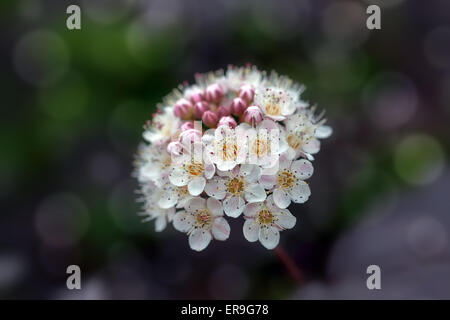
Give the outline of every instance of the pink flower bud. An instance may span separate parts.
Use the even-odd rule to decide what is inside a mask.
[[[218,117],[217,114],[211,111],[205,111],[202,117],[202,120],[205,125],[210,128],[215,127],[218,121]]]
[[[221,105],[217,110],[218,117],[220,118],[224,117],[229,116],[231,115],[231,111],[229,106]]]
[[[208,103],[207,103],[203,101],[199,101],[201,102],[197,102],[194,106],[194,115],[196,119],[202,119],[202,117],[205,111],[207,111],[210,109]]]
[[[250,85],[242,85],[239,90],[238,96],[244,100],[248,103],[252,102],[254,95],[255,91],[253,87]]]
[[[204,91],[198,88],[194,88],[189,92],[188,97],[192,102],[194,104],[203,100],[205,100],[205,95]]]
[[[195,142],[199,142],[201,141],[202,133],[201,131],[194,129],[188,129],[188,130],[181,132],[179,136],[179,142],[183,145],[189,145]]]
[[[234,98],[230,105],[231,111],[234,115],[239,116],[243,114],[247,107],[246,103],[242,98],[236,97],[238,98]]]
[[[261,110],[258,106],[252,105],[254,106],[249,106],[245,111],[243,117],[244,117],[244,121],[250,124],[255,124],[255,125],[259,123],[263,120],[263,114]]]
[[[193,110],[193,106],[191,102],[189,100],[182,98],[175,103],[174,108],[174,115],[184,120],[187,120],[192,118]]]
[[[218,125],[219,126],[223,125],[227,125],[231,128],[235,128],[237,124],[234,118],[233,118],[229,116],[225,116],[225,117],[220,118]]]
[[[224,95],[224,93],[222,88],[219,84],[215,84],[217,83],[209,85],[206,89],[206,100],[208,101],[217,103]]]
[[[183,123],[180,128],[181,131],[185,131],[189,129],[193,129],[194,127],[193,121],[188,121],[184,123]]]

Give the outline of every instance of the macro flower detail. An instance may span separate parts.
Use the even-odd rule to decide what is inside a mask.
[[[223,210],[222,205],[218,200],[211,198],[206,199],[199,197],[193,197],[186,205],[185,210],[177,213],[174,218],[174,226],[178,231],[187,233],[189,236],[189,245],[193,250],[200,251],[206,248],[212,239],[223,241],[229,238],[230,228],[228,223],[223,217]]]
[[[244,237],[251,242],[259,241],[266,249],[274,249],[280,242],[280,231],[294,228],[297,218],[287,209],[291,203],[302,204],[310,198],[311,189],[305,181],[313,175],[314,170],[311,162],[320,150],[322,140],[332,135],[332,128],[326,125],[322,114],[315,115],[316,109],[300,98],[305,87],[284,76],[259,70],[254,66],[238,67],[230,66],[227,70],[195,75],[195,85],[183,83],[166,96],[144,128],[144,141],[139,147],[135,163],[134,174],[139,184],[139,201],[143,203],[144,221],[155,221],[155,231],[161,231],[171,224],[177,230],[187,234],[190,248],[196,251],[203,251],[213,239],[224,241],[230,237],[230,227],[226,219],[240,219],[243,224]]]
[[[280,237],[280,231],[293,228],[296,223],[296,218],[286,209],[281,209],[275,205],[272,194],[263,202],[253,203],[247,204],[244,210],[244,213],[246,220],[243,226],[244,237],[251,242],[255,242],[259,240],[264,247],[268,249],[273,249],[278,245]]]

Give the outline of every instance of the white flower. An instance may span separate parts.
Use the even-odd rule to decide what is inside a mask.
[[[151,143],[167,143],[172,136],[176,135],[177,132],[181,123],[181,120],[175,116],[173,111],[173,107],[165,107],[162,111],[158,111],[154,116],[151,127],[147,128],[143,135],[144,139],[145,139]]]
[[[243,226],[243,233],[245,238],[250,242],[260,241],[262,245],[268,249],[273,249],[278,245],[280,236],[279,231],[286,229],[290,229],[294,227],[296,223],[296,218],[286,209],[280,209],[274,204],[272,195],[270,195],[264,202],[252,203],[247,204],[244,210],[244,213],[246,220]]]
[[[168,222],[171,222],[175,213],[175,209],[171,208],[165,209],[160,207],[158,203],[161,195],[163,191],[152,183],[148,183],[142,186],[141,191],[143,197],[137,200],[144,202],[144,211],[140,215],[144,216],[144,222],[152,220],[155,220],[155,230],[158,232],[164,230]]]
[[[249,67],[231,67],[227,70],[226,75],[224,81],[224,87],[230,90],[234,91],[238,91],[242,85],[250,85],[254,88],[259,87],[262,80],[262,73],[255,67],[247,66]]]
[[[245,199],[248,203],[265,201],[266,193],[262,185],[257,182],[261,172],[259,166],[248,164],[243,164],[239,167],[238,165],[231,171],[217,173],[221,176],[216,176],[207,182],[205,189],[205,192],[210,196],[219,200],[223,200],[224,213],[231,217],[238,217],[243,211],[245,204]]]
[[[199,159],[195,159],[195,157],[188,156],[180,158],[180,160],[176,161],[172,164],[172,169],[169,175],[170,182],[176,186],[182,187],[187,185],[189,193],[194,196],[200,195],[203,191],[206,184],[206,180],[212,178],[215,173],[215,166],[210,161],[208,156],[204,156]]]
[[[280,154],[287,150],[288,146],[285,138],[285,134],[282,128],[275,122],[266,118],[254,128],[245,123],[239,125],[238,127],[246,130],[245,142],[247,145],[247,162],[253,164],[257,164],[264,169],[273,167],[277,162]]]
[[[193,197],[187,204],[184,211],[180,211],[175,215],[173,223],[174,226],[178,231],[185,232],[189,235],[189,244],[191,249],[198,251],[205,249],[213,238],[222,241],[228,239],[230,232],[230,227],[228,223],[223,217],[223,211],[222,204],[217,200],[213,198],[209,198],[206,200],[200,197]]]
[[[171,208],[175,206],[178,208],[184,208],[186,204],[189,200],[194,197],[189,193],[187,185],[179,187],[172,184],[167,176],[166,176],[159,180],[159,185],[162,191],[160,197],[158,201],[158,205],[162,208]]]
[[[266,189],[273,191],[273,199],[276,205],[281,208],[286,208],[290,205],[291,200],[296,203],[303,203],[307,201],[311,193],[308,184],[304,181],[313,175],[313,166],[308,160],[304,159],[291,162],[285,155],[281,155],[279,161],[278,172],[274,175],[262,175],[259,181]]]
[[[171,162],[171,156],[167,151],[165,145],[150,144],[140,148],[139,154],[139,158],[140,165],[138,165],[138,179],[140,182],[144,182],[148,181],[157,182],[163,175],[167,173],[170,168]]]
[[[328,138],[332,133],[331,127],[323,125],[315,119],[311,110],[307,109],[288,117],[290,118],[285,121],[286,129],[286,140],[289,146],[287,153],[288,158],[293,159],[302,155],[306,156],[310,161],[314,159],[313,155],[320,151],[320,142],[318,139]]]

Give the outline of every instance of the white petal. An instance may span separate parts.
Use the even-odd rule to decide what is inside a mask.
[[[167,190],[163,191],[158,202],[159,207],[160,207],[164,209],[172,208],[177,203],[178,199],[178,192],[173,189],[175,188],[167,188]]]
[[[294,161],[291,166],[291,170],[295,176],[301,179],[301,180],[305,180],[311,177],[314,171],[313,166],[311,162],[305,159],[301,159],[301,160]]]
[[[160,174],[161,174],[160,169],[158,166],[153,163],[147,163],[147,164],[143,166],[140,170],[140,174],[139,175],[141,180],[150,180],[154,181],[159,178]]]
[[[205,188],[205,192],[206,192],[208,196],[213,197],[220,200],[224,198],[226,194],[226,186],[223,179],[222,179],[218,177],[214,177],[213,179],[207,181]]]
[[[275,189],[273,193],[273,198],[275,205],[282,209],[286,208],[290,205],[291,201],[291,198],[287,192],[281,189]]]
[[[320,141],[317,139],[313,138],[309,140],[303,145],[303,150],[307,153],[314,154],[320,151]]]
[[[297,180],[297,185],[293,188],[289,190],[289,194],[293,202],[298,203],[302,203],[306,202],[311,194],[310,188],[306,182],[299,180],[298,182]]]
[[[243,226],[243,233],[245,238],[250,242],[254,242],[258,240],[259,232],[259,226],[255,221],[254,219],[246,219],[246,220]]]
[[[236,218],[237,217],[243,212],[245,206],[245,202],[241,197],[235,196],[230,197],[232,198],[228,198],[223,201],[223,205],[224,211],[228,216]]]
[[[287,156],[288,155],[282,154],[279,158],[279,170],[282,170],[290,167],[292,162]]]
[[[315,132],[315,137],[319,138],[320,139],[328,138],[332,133],[333,132],[332,128],[328,126],[322,125],[317,128]]]
[[[211,212],[214,216],[223,216],[223,210],[222,203],[218,200],[214,198],[208,198],[207,201],[207,207]]]
[[[206,200],[203,198],[199,197],[195,197],[190,200],[189,201],[186,206],[186,210],[189,212],[193,212],[196,210],[206,208]]]
[[[265,200],[267,196],[267,195],[264,188],[261,184],[254,183],[256,184],[251,184],[246,187],[245,192],[245,199],[250,203],[257,202],[261,202]]]
[[[211,231],[214,238],[221,241],[227,240],[230,234],[230,227],[227,221],[222,217],[219,217],[214,220]]]
[[[166,228],[167,222],[166,218],[164,214],[160,214],[156,219],[155,224],[155,230],[156,232],[160,232],[164,230]]]
[[[247,182],[256,182],[259,178],[261,173],[261,169],[257,165],[251,164],[243,164],[240,166],[240,170],[239,175],[243,176]]]
[[[210,163],[205,161],[204,166],[204,174],[207,179],[209,179],[213,177],[215,173],[215,168],[214,164]]]
[[[212,239],[212,236],[210,231],[202,229],[195,229],[189,236],[189,242],[190,248],[196,251],[201,251],[205,249],[208,245]]]
[[[195,220],[194,216],[190,214],[183,210],[175,214],[173,221],[173,225],[175,229],[181,232],[188,232],[192,227],[195,221],[193,220]]]
[[[169,177],[170,182],[176,186],[184,186],[189,183],[189,178],[188,174],[184,169],[180,168],[174,168],[170,174]]]
[[[276,176],[274,175],[262,175],[259,180],[259,182],[264,188],[268,190],[272,189],[276,182]]]
[[[282,228],[285,229],[290,229],[294,227],[296,223],[296,217],[291,214],[289,210],[285,209],[282,209],[276,216],[276,224]]]
[[[279,231],[276,228],[272,227],[263,227],[265,228],[260,228],[259,233],[259,239],[262,245],[266,248],[270,250],[275,248],[278,245],[280,237]]]
[[[206,183],[206,179],[202,177],[197,177],[189,182],[188,186],[188,190],[191,195],[196,196],[202,193],[204,189]]]
[[[245,206],[244,211],[244,215],[247,217],[254,217],[261,209],[264,203],[260,202],[256,203],[250,203]]]

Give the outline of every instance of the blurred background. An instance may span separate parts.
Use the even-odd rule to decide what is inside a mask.
[[[450,115],[450,2],[445,0],[340,0],[230,0],[208,1],[162,0],[72,1],[2,0],[0,4],[1,111],[0,124],[0,298],[95,299],[266,298],[270,299],[423,298],[450,298],[450,171],[449,167]],[[305,205],[290,206],[299,221],[294,229],[282,233],[281,244],[305,275],[305,281],[297,286],[273,252],[243,238],[240,219],[231,221],[231,238],[225,242],[214,242],[201,254],[189,249],[186,237],[171,227],[156,235],[153,223],[141,223],[135,191],[138,183],[131,177],[133,157],[140,141],[145,121],[150,118],[159,100],[185,79],[192,83],[194,73],[253,63],[262,69],[276,70],[306,85],[305,98],[327,112],[328,123],[334,128],[334,135],[322,144],[322,150],[315,159],[315,174],[309,181],[313,194]],[[75,263],[82,269],[82,291],[66,289],[66,268]],[[70,31],[66,27],[66,7],[71,4],[80,4],[82,29]],[[366,268],[373,263],[381,267],[381,290],[366,289]],[[367,5],[378,4],[381,8],[381,30],[366,29]]]

